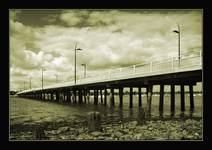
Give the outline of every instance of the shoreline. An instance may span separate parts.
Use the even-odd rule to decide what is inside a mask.
[[[196,119],[189,119],[181,120],[177,119],[167,120],[153,120],[147,121],[146,120],[144,124],[140,124],[136,121],[128,121],[122,122],[122,121],[111,123],[101,123],[101,131],[88,132],[86,122],[85,120],[74,120],[76,121],[71,123],[69,122],[54,122],[35,124],[26,126],[12,125],[11,127],[10,140],[15,141],[32,141],[36,140],[53,141],[114,141],[134,141],[151,140],[155,141],[180,140],[202,140],[203,135],[202,134],[202,118]],[[35,138],[35,134],[41,134],[40,140]],[[20,129],[25,129],[24,131]]]

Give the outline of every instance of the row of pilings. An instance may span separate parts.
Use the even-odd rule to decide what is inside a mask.
[[[114,90],[117,89],[120,91],[118,92],[119,98],[119,107],[122,108],[123,106],[123,96],[124,94],[123,89],[125,88],[129,88],[129,108],[133,108],[133,88],[138,88],[138,104],[139,108],[142,108],[142,97],[141,88],[146,88],[147,101],[146,110],[147,114],[151,114],[152,97],[153,93],[153,86],[155,85],[144,85],[146,86],[132,87],[121,86],[119,87],[109,87],[111,88],[102,87],[89,89],[85,88],[66,88],[47,90],[43,90],[25,93],[20,94],[19,96],[21,97],[34,99],[43,100],[47,100],[59,103],[80,103],[78,104],[87,103],[89,100],[91,95],[95,96],[94,97],[94,105],[98,105],[98,103],[100,103],[106,106],[107,106],[107,95],[111,95],[109,97],[109,106],[113,108],[114,106],[115,108]],[[173,114],[175,111],[175,84],[171,84],[170,87],[170,109]],[[159,109],[160,114],[163,113],[164,107],[164,84],[160,84]],[[185,110],[185,88],[184,90],[185,85],[181,83],[180,88],[180,93],[181,111],[184,112]],[[189,84],[190,110],[193,112],[194,108],[193,84]]]

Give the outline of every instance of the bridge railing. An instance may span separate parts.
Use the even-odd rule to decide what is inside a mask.
[[[106,81],[114,79],[120,79],[133,77],[138,76],[152,75],[160,73],[169,73],[174,72],[181,71],[198,68],[201,68],[202,62],[201,56],[201,52],[196,52],[192,53],[186,53],[182,54],[180,59],[177,58],[179,57],[172,57],[161,60],[154,61],[146,63],[134,65],[132,66],[121,68],[111,70],[97,74],[91,75],[84,79],[80,79],[78,83],[82,84],[83,83],[90,83],[97,82]]]
[[[114,69],[112,69],[98,73],[87,74],[86,78],[81,78],[77,80],[77,84],[81,84],[92,83],[101,82],[119,79],[124,79],[136,77],[141,77],[151,75],[162,74],[175,72],[184,71],[195,69],[201,69],[202,67],[202,57],[201,52],[195,52],[193,53],[188,53],[182,54],[180,60],[176,57],[172,57],[161,60],[158,60],[146,63],[134,65],[132,66]],[[61,87],[66,86],[70,86],[75,85],[74,81],[70,81],[66,83],[60,83],[56,85],[53,85],[45,86],[44,89]],[[41,90],[41,88],[37,88],[30,90]],[[29,89],[25,92],[30,91]]]

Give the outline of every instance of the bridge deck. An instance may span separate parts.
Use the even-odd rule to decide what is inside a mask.
[[[35,88],[30,90],[26,90],[17,94],[19,94],[38,91],[45,90],[45,91],[57,89],[75,88],[79,89],[83,88],[108,87],[112,86],[114,87],[123,86],[127,87],[134,86],[140,86],[140,85],[144,86],[150,84],[181,84],[182,82],[185,84],[195,84],[202,81],[202,66],[201,53],[197,53],[200,55],[191,55],[183,57],[179,60],[173,57],[165,59],[160,61],[156,61],[148,63],[135,65],[128,67],[111,70],[97,74],[90,74],[85,78],[80,78],[75,85],[73,81],[58,84],[42,87],[44,88]]]

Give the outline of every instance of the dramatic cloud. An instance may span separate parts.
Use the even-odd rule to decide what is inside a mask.
[[[78,76],[83,76],[83,68],[80,64],[87,63],[87,72],[100,72],[104,70],[129,66],[169,57],[172,56],[177,56],[178,48],[178,39],[177,34],[171,31],[177,30],[177,24],[180,24],[181,36],[181,50],[183,54],[189,51],[195,52],[202,49],[202,10],[64,10],[24,10],[18,11],[14,10],[10,10],[10,73],[11,89],[19,90],[24,87],[24,82],[28,82],[27,78],[31,76],[33,83],[33,87],[40,87],[41,83],[41,67],[47,68],[44,73],[45,81],[45,85],[49,85],[55,83],[57,73],[60,82],[64,82],[72,80],[74,74],[73,70],[74,66],[74,48],[77,41],[77,48],[81,48],[83,51],[77,51],[77,72]]]

